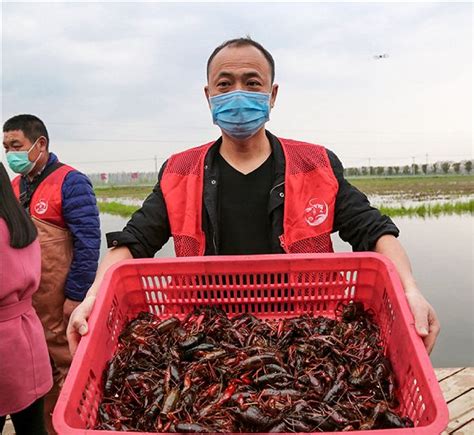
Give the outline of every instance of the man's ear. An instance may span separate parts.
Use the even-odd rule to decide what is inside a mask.
[[[40,138],[38,138],[38,144],[40,151],[47,151],[48,149],[48,141],[46,137],[44,136],[40,136]]]
[[[279,85],[277,84],[273,84],[272,87],[270,102],[270,107],[273,108],[275,103],[278,91]]]
[[[210,98],[209,91],[209,87],[207,84],[204,88],[204,92],[208,103],[209,108],[210,107],[210,103],[209,98]]]

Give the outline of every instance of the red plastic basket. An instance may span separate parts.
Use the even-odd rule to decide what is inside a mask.
[[[333,317],[336,305],[341,301],[359,300],[375,312],[378,325],[399,386],[400,411],[415,422],[415,428],[355,431],[359,434],[440,434],[448,424],[448,411],[426,351],[414,328],[414,322],[393,264],[384,257],[373,253],[353,253],[347,254],[272,255],[207,257],[131,260],[119,263],[109,270],[104,279],[89,323],[91,332],[82,339],[66,380],[53,415],[54,425],[59,434],[110,435],[118,432],[93,430],[101,397],[103,370],[116,349],[118,336],[125,322],[145,309],[157,314],[162,318],[174,316],[182,318],[197,305],[218,305],[231,316],[246,312],[265,318],[277,318],[290,317],[304,313]],[[131,435],[139,432],[120,432]]]

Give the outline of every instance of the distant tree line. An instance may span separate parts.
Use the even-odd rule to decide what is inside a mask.
[[[465,174],[470,175],[472,168],[472,160],[466,160],[461,162],[443,161],[430,164],[417,164],[398,166],[373,166],[353,167],[345,168],[343,173],[347,176],[396,176],[437,174],[441,175],[452,174]]]

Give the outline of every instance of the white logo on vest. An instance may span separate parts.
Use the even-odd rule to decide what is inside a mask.
[[[39,200],[36,204],[34,209],[37,214],[41,215],[45,214],[48,208],[48,202],[44,200]]]
[[[325,201],[320,200],[316,198],[311,198],[308,203],[305,209],[305,220],[308,225],[312,226],[316,226],[321,224],[327,219],[328,215],[329,208]]]

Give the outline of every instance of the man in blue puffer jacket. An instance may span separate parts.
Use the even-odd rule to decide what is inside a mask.
[[[100,228],[99,215],[95,196],[90,180],[83,174],[70,166],[60,163],[56,155],[49,152],[49,137],[44,123],[38,118],[32,115],[18,115],[8,120],[3,126],[4,138],[3,142],[8,164],[13,171],[19,174],[12,182],[16,194],[22,204],[29,212],[38,230],[41,247],[42,267],[42,275],[39,290],[33,295],[33,303],[43,325],[53,368],[54,387],[45,399],[45,415],[49,433],[54,433],[50,416],[71,362],[71,358],[65,333],[69,317],[75,307],[82,301],[96,274],[100,247]]]

